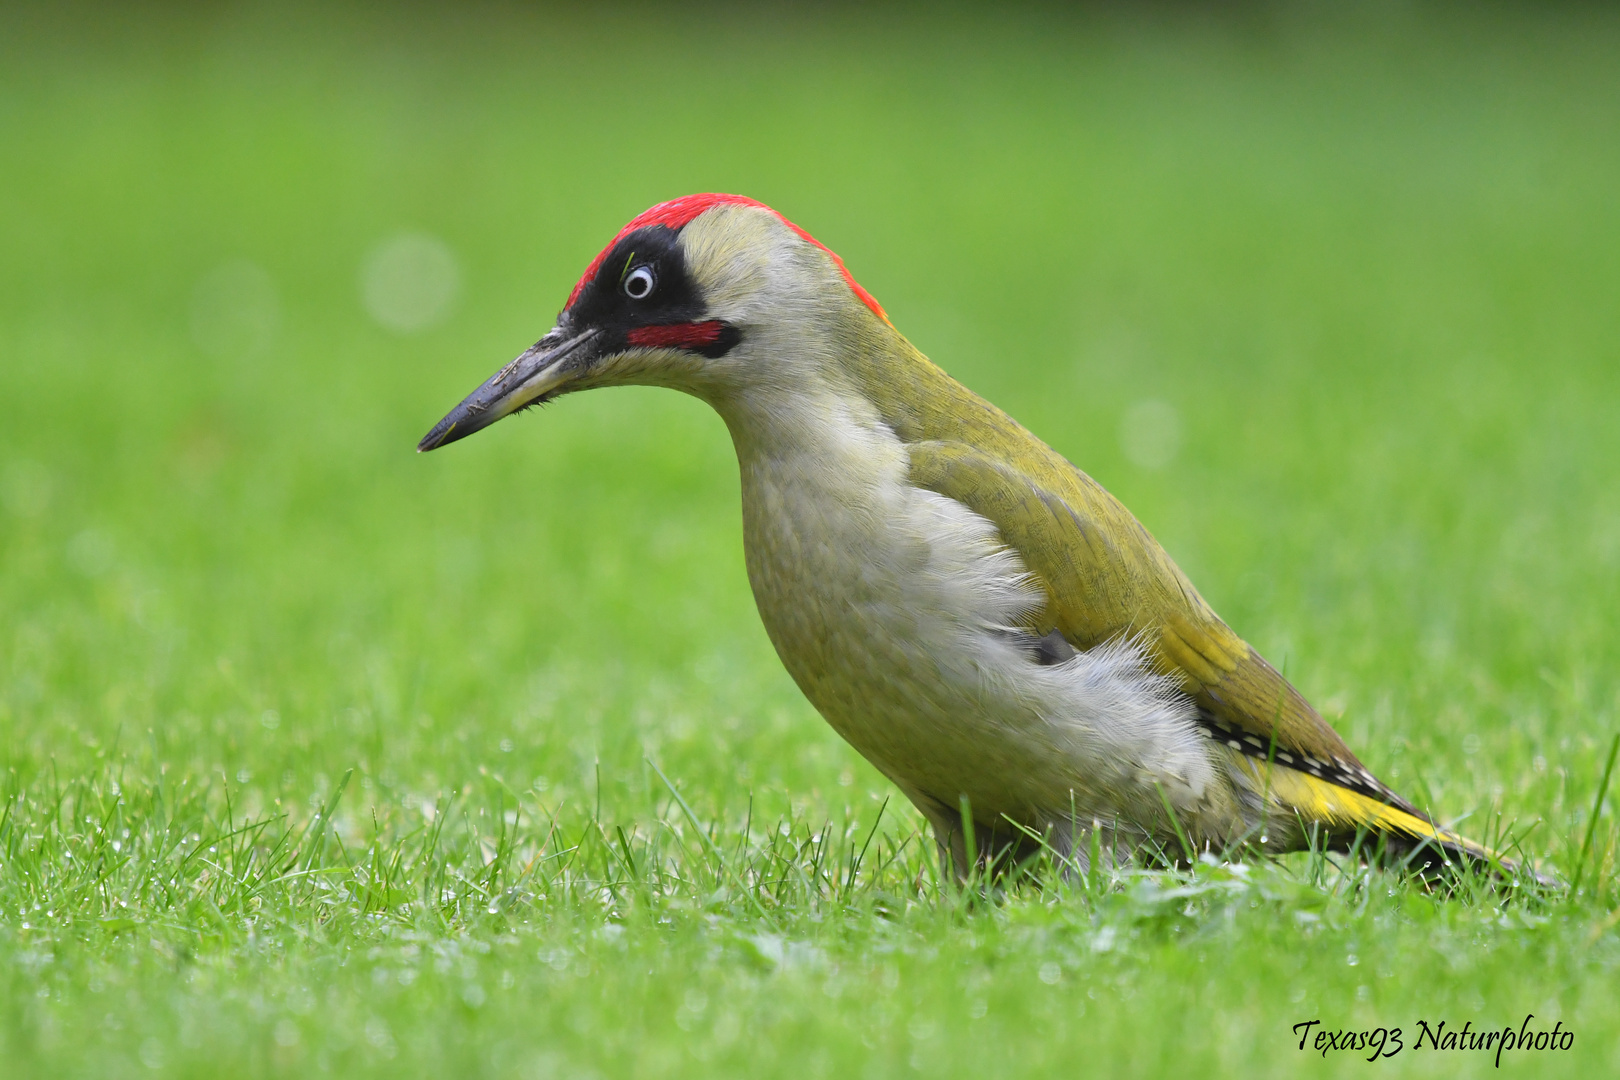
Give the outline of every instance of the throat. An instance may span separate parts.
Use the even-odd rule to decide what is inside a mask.
[[[807,392],[770,389],[738,395],[714,403],[732,435],[741,473],[745,517],[758,499],[795,517],[827,518],[838,511],[893,498],[895,486],[904,484],[909,465],[905,447],[872,406],[857,395],[829,390]]]
[[[762,620],[782,660],[814,702],[818,696],[811,686],[835,663],[827,649],[849,647],[878,629],[867,624],[898,599],[893,593],[905,566],[927,561],[926,542],[909,525],[908,461],[904,445],[861,400],[844,396],[795,394],[726,413],[738,454],[746,566]]]

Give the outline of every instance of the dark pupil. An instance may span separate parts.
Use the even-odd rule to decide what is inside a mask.
[[[644,297],[650,292],[652,283],[650,271],[643,268],[637,268],[630,276],[627,282],[627,292],[631,297],[639,299]]]

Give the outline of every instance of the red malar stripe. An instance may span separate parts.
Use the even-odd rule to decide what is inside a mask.
[[[662,225],[677,230],[708,210],[720,205],[741,205],[763,208],[774,214],[803,239],[824,251],[833,261],[848,285],[858,298],[879,317],[887,321],[887,315],[875,298],[857,283],[839,256],[780,213],[760,202],[740,195],[713,193],[687,195],[655,206],[630,221],[593,260],[569,296],[566,307],[571,307],[587,283],[593,279],[607,255],[623,236],[641,228]]]
[[[631,329],[627,335],[630,345],[645,347],[667,347],[687,349],[695,349],[715,343],[721,336],[722,324],[718,321],[659,325]]]

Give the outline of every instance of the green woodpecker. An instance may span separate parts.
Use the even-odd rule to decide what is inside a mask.
[[[747,573],[766,631],[786,669],[829,724],[920,808],[953,868],[1026,850],[1035,836],[1083,864],[1094,848],[1115,859],[1148,841],[1171,853],[1247,842],[1275,852],[1301,848],[1312,834],[1341,847],[1361,833],[1394,849],[1495,861],[1494,853],[1438,826],[1370,773],[1302,695],[1216,615],[1149,532],[1103,488],[999,409],[956,382],[913,347],[832,252],[769,207],[736,195],[703,194],[662,203],[632,220],[585,270],[552,329],[454,408],[419,444],[424,452],[467,436],[520,409],[587,388],[632,384],[668,386],[707,401],[727,423],[739,461]]]

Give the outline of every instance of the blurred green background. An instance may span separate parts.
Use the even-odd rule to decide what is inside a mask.
[[[1131,506],[1229,622],[1302,687],[1374,770],[1449,821],[1540,823],[1526,847],[1568,875],[1620,700],[1620,21],[1607,9],[1318,4],[1096,11],[697,6],[558,9],[240,6],[0,8],[0,739],[13,823],[0,891],[9,976],[5,1044],[45,1074],[181,1063],[178,966],[147,972],[139,944],[107,953],[37,882],[24,854],[52,784],[189,783],[249,814],[309,815],[353,768],[340,826],[352,840],[484,784],[629,823],[650,817],[664,789],[642,762],[654,760],[704,818],[871,815],[891,790],[817,718],[781,670],[756,619],[742,567],[734,459],[722,424],[700,404],[663,391],[619,390],[570,398],[425,458],[413,444],[462,395],[547,329],[578,273],[623,222],[652,203],[697,190],[738,191],[770,203],[833,248],[924,353],[1026,424]],[[1519,995],[1515,960],[1474,985],[1438,976],[1401,993],[1588,1018],[1582,1052],[1616,1053],[1609,981],[1620,952],[1604,898],[1547,950],[1545,981]],[[1294,1001],[1282,979],[1221,1021],[1238,1043],[1200,1050],[1199,1027],[1169,1041],[1210,1066],[1290,1061]],[[316,1055],[320,1021],[284,1045],[275,1013],[247,1010],[229,1041],[247,1070],[384,1067],[383,1040]],[[296,960],[252,961],[240,925],[216,942],[219,1000],[245,995],[261,961],[298,986],[372,940],[359,928]],[[496,1072],[464,1015],[448,1004],[401,1064]],[[651,1075],[694,1067],[681,1026],[595,1060],[594,1069]],[[1050,1068],[1101,1053],[1082,1026],[1035,1023]],[[854,1020],[813,1037],[833,1067],[864,1056]],[[747,1060],[761,1071],[819,1070],[763,1036]],[[1181,1024],[1168,976],[1149,958],[1130,971]],[[1259,972],[1293,946],[1269,938],[1234,950]],[[601,916],[549,933],[588,951]],[[700,924],[671,978],[706,954]],[[92,989],[122,971],[125,998]]]

